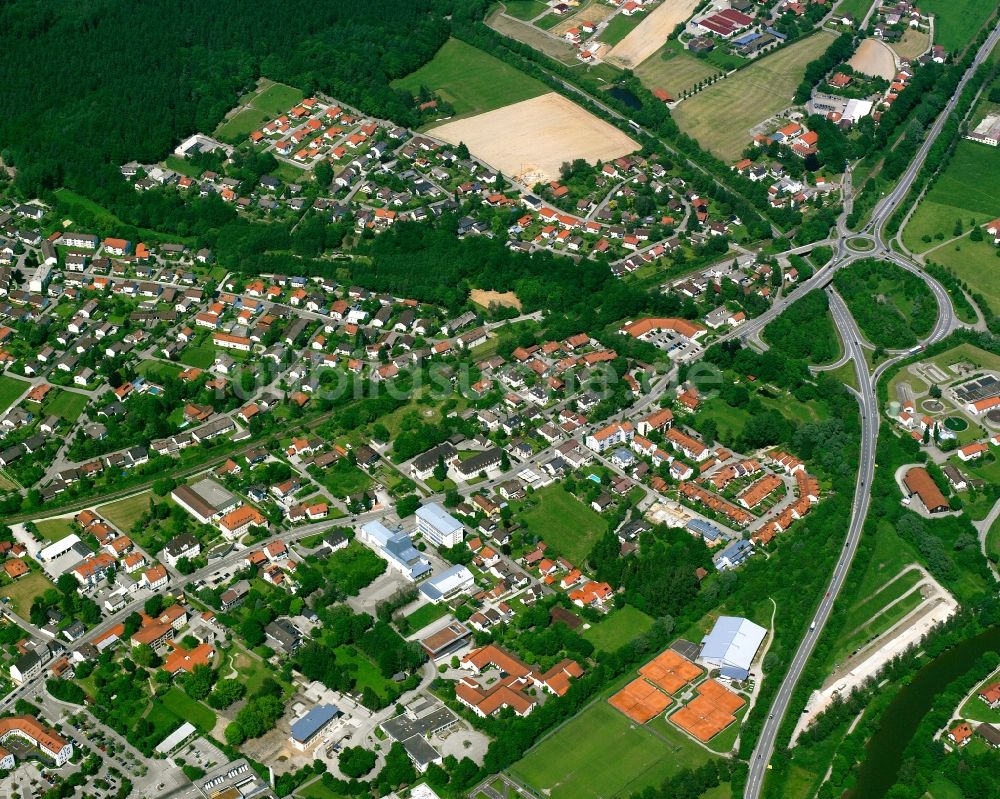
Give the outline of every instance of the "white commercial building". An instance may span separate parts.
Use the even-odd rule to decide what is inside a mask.
[[[449,548],[461,543],[464,537],[464,529],[462,524],[452,516],[438,503],[430,503],[421,507],[416,511],[417,525],[417,531],[437,547]]]
[[[449,600],[472,589],[475,584],[474,574],[464,565],[456,565],[432,577],[421,585],[420,590],[431,602],[436,603]]]

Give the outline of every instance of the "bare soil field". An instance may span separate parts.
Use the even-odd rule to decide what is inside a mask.
[[[891,80],[896,72],[896,66],[894,53],[890,47],[877,39],[870,38],[863,41],[848,63],[853,69],[864,74]]]
[[[474,303],[488,309],[492,305],[515,308],[520,311],[522,306],[520,300],[514,292],[510,291],[501,293],[493,290],[472,289],[470,292],[470,300]]]
[[[921,55],[926,51],[930,44],[930,37],[929,33],[910,28],[904,32],[900,41],[891,45],[892,48],[901,59],[912,59]]]
[[[650,15],[611,49],[606,59],[612,64],[630,67],[639,65],[660,48],[677,25],[685,22],[693,13],[698,4],[698,0],[664,0]]]
[[[540,96],[468,118],[447,123],[428,131],[434,136],[455,145],[463,141],[471,152],[496,169],[528,185],[557,178],[563,163],[582,158],[592,164],[600,160],[609,160],[638,150],[637,143],[621,131],[581,108],[559,94],[548,93]]]

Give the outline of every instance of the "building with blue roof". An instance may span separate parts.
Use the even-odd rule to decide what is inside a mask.
[[[413,546],[410,536],[400,530],[390,530],[377,520],[364,525],[359,532],[359,539],[388,561],[389,565],[399,571],[410,580],[416,581],[431,571],[431,562]]]
[[[746,34],[732,41],[733,46],[742,46],[750,43],[760,38],[763,35],[759,32],[754,31]]]
[[[290,743],[299,750],[305,750],[313,739],[333,720],[342,714],[335,705],[327,704],[322,704],[314,707],[301,718],[291,725]]]
[[[717,570],[722,571],[734,569],[743,563],[753,552],[753,545],[749,540],[739,539],[732,542],[721,552],[714,557],[713,561]]]
[[[699,659],[707,665],[719,669],[722,677],[735,680],[743,680],[747,678],[754,658],[767,634],[766,629],[742,617],[720,616],[712,630],[703,640]]]
[[[462,593],[469,591],[475,584],[475,578],[471,571],[464,565],[456,565],[426,580],[420,587],[420,592],[432,602],[436,603],[449,600]]]
[[[719,528],[707,521],[699,518],[694,518],[687,522],[685,526],[690,531],[700,535],[707,541],[712,542],[716,541],[722,536],[722,532]]]

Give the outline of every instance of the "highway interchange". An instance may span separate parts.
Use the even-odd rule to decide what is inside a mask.
[[[823,597],[774,699],[751,759],[744,794],[745,799],[759,799],[774,750],[776,740],[796,686],[831,613],[857,550],[869,506],[879,424],[879,415],[876,388],[878,379],[907,353],[894,354],[870,373],[864,354],[861,335],[853,318],[832,290],[831,312],[846,352],[853,362],[858,385],[857,396],[862,414],[860,460],[850,525],[847,532],[843,557],[839,560]],[[739,330],[739,336],[754,336],[789,304],[812,289],[829,285],[834,271],[864,257],[888,260],[918,275],[928,284],[940,307],[936,326],[921,346],[927,346],[943,338],[961,326],[945,289],[917,265],[891,249],[883,237],[884,226],[908,195],[913,183],[923,167],[930,149],[956,105],[967,83],[1000,40],[999,23],[982,45],[946,106],[929,130],[926,139],[896,187],[877,203],[863,232],[854,238],[869,241],[871,248],[863,252],[851,251],[846,242],[850,236],[845,229],[842,217],[838,224],[839,234],[833,260],[790,295],[752,323],[752,328]]]

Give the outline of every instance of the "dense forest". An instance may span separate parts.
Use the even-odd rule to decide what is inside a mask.
[[[889,262],[865,259],[837,272],[833,282],[867,339],[878,348],[906,348],[915,345],[919,338],[929,334],[937,317],[937,305],[926,284],[917,276]]]
[[[4,32],[4,46],[0,51],[0,99],[6,112],[0,120],[4,162],[18,166],[18,182],[29,195],[66,184],[105,203],[129,189],[118,177],[117,166],[132,159],[158,160],[185,135],[197,130],[210,131],[261,74],[310,91],[322,90],[375,114],[409,124],[415,108],[410,94],[390,89],[389,82],[416,69],[431,58],[448,36],[447,15],[481,17],[483,3],[448,0],[384,0],[376,9],[343,0],[311,3],[300,0],[256,0],[251,14],[240,0],[160,0],[154,3],[134,3],[123,0],[93,0],[59,3],[17,0],[0,7],[0,27]]]
[[[813,364],[822,364],[833,361],[838,357],[840,346],[838,336],[828,312],[828,299],[824,291],[816,289],[810,292],[797,301],[764,328],[763,335],[766,342],[790,358],[806,360]]]

